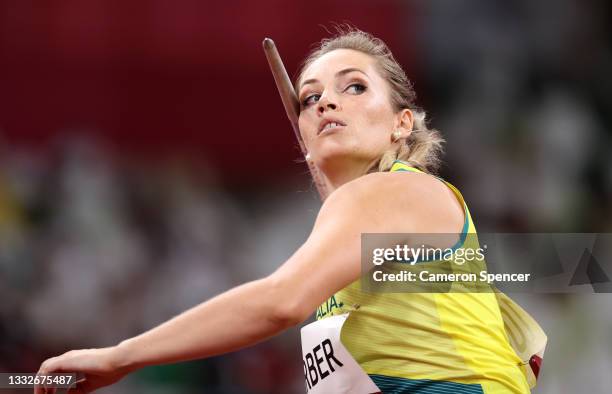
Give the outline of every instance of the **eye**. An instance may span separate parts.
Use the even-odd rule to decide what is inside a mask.
[[[351,94],[357,94],[355,95],[361,94],[367,90],[366,86],[360,83],[353,83],[346,88],[345,91]]]
[[[320,95],[318,94],[313,94],[308,96],[302,101],[302,105],[305,107],[306,107],[319,101],[320,97]]]

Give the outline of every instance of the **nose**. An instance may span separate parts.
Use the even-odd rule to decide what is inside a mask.
[[[318,106],[318,111],[320,114],[324,113],[329,110],[338,110],[339,107],[335,100],[332,100],[326,95],[320,97],[319,101],[317,102]]]

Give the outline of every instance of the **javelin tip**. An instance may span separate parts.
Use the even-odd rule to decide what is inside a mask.
[[[272,39],[265,37],[262,44],[264,48],[265,49],[272,49],[275,45],[274,41]]]

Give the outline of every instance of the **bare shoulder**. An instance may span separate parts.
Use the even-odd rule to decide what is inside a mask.
[[[347,183],[333,192],[325,202],[321,211],[341,212],[345,215],[353,215],[356,220],[360,220],[370,224],[373,231],[384,229],[385,232],[458,232],[462,227],[464,219],[464,209],[452,191],[440,180],[430,175],[411,172],[379,172],[366,175]]]

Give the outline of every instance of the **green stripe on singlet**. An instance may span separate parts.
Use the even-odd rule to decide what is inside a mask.
[[[411,379],[387,376],[382,375],[370,374],[370,377],[383,394],[484,394],[481,384],[468,384],[444,381],[440,381],[425,379]]]

